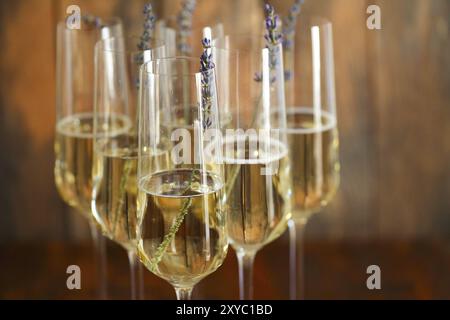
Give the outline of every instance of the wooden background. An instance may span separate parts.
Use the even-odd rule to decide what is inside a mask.
[[[444,0],[307,0],[301,15],[321,15],[332,21],[334,30],[338,114],[340,128],[342,172],[341,187],[336,198],[327,210],[311,219],[306,232],[306,241],[327,241],[331,243],[345,240],[351,243],[392,240],[401,241],[414,239],[437,240],[442,244],[447,258],[450,253],[450,54],[449,27],[450,1]],[[64,18],[66,6],[77,3],[83,11],[103,16],[112,15],[122,17],[130,30],[138,30],[143,0],[7,0],[0,3],[0,243],[6,248],[15,243],[37,243],[42,242],[89,243],[86,223],[60,200],[55,189],[53,175],[53,144],[55,121],[55,34],[56,22]],[[199,4],[194,17],[194,29],[217,20],[233,21],[241,28],[260,21],[263,0],[198,0]],[[380,5],[382,14],[382,30],[368,30],[366,26],[366,9],[371,4]],[[166,17],[179,12],[179,0],[153,0],[159,15]],[[292,0],[273,0],[273,4],[281,14],[285,14]],[[2,257],[8,257],[8,251],[4,251]]]
[[[337,198],[326,212],[313,218],[308,228],[308,236],[335,238],[450,236],[450,77],[449,26],[450,2],[446,0],[315,0],[306,2],[302,15],[320,15],[329,18],[334,25],[337,92],[341,142],[342,184]],[[43,239],[48,240],[85,238],[84,225],[60,200],[55,190],[53,176],[53,145],[55,110],[55,26],[65,15],[65,8],[70,4],[79,4],[83,12],[121,16],[132,31],[141,24],[139,13],[144,1],[106,0],[86,1],[64,0],[17,0],[0,2],[0,180],[0,241]],[[196,28],[218,20],[235,21],[239,24],[260,23],[262,1],[216,0],[200,0],[194,19]],[[366,27],[366,9],[369,4],[379,4],[382,12],[382,30],[369,31]],[[165,17],[178,13],[179,0],[154,1],[159,15]],[[272,1],[279,12],[284,15],[292,1]]]

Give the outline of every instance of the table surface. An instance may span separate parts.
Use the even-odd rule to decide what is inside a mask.
[[[305,299],[450,299],[450,247],[447,241],[388,241],[380,242],[356,241],[307,241],[304,248],[305,256]],[[95,270],[93,260],[92,247],[87,244],[72,244],[54,243],[32,244],[0,245],[0,299],[97,299]],[[257,256],[255,263],[255,299],[288,299],[288,246],[285,238],[265,247]],[[236,258],[231,248],[222,268],[199,283],[193,293],[193,299],[238,299],[238,279]],[[108,265],[109,299],[129,299],[129,276],[127,257],[124,250],[112,243],[108,243]],[[145,299],[174,299],[175,295],[170,285],[145,270]],[[82,273],[81,290],[67,290],[66,285],[66,267],[74,264],[79,265]],[[381,267],[381,290],[369,291],[366,286],[367,275],[366,268],[373,263]]]

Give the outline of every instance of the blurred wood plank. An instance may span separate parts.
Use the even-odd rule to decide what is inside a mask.
[[[393,1],[379,0],[382,13],[383,29],[379,31],[371,31],[372,71],[375,81],[375,109],[378,115],[377,142],[377,157],[378,201],[379,211],[375,213],[377,218],[380,236],[412,237],[431,236],[435,234],[450,235],[450,200],[450,134],[450,56],[449,21],[450,3],[445,0],[401,0]]]
[[[52,0],[21,0],[1,2],[0,34],[3,45],[0,62],[0,88],[1,132],[0,136],[1,160],[0,196],[2,205],[0,211],[0,239],[5,239],[4,234],[9,235],[14,239],[38,239],[52,236],[58,238],[64,238],[66,217],[53,183],[53,139],[55,116],[55,48]]]
[[[312,218],[308,224],[306,232],[307,238],[369,238],[376,235],[378,228],[375,218],[376,213],[377,187],[378,180],[376,176],[377,162],[376,156],[377,134],[374,120],[376,116],[373,98],[376,88],[372,86],[371,80],[372,64],[367,51],[368,33],[366,25],[366,9],[368,5],[366,0],[318,0],[314,1],[305,1],[298,21],[312,17],[322,17],[330,21],[333,27],[338,123],[340,140],[341,184],[335,198],[327,208]],[[277,11],[283,15],[287,13],[293,1],[281,1],[274,1]],[[296,74],[300,76],[302,71],[298,62]]]

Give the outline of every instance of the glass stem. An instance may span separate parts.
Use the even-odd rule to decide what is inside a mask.
[[[293,300],[305,300],[305,274],[304,251],[304,233],[307,220],[296,221],[290,220],[288,224],[289,230],[289,238],[290,260],[290,280],[289,284],[290,292],[290,299]]]
[[[193,292],[193,287],[184,287],[186,288],[175,287],[176,294],[177,298],[177,300],[191,300],[192,290]]]
[[[135,252],[133,250],[129,250],[131,251],[128,251],[128,255],[130,271],[130,280],[131,296],[131,300],[136,300],[136,294],[137,296],[136,289],[136,270],[137,264]]]
[[[139,260],[136,256],[136,260],[138,264],[138,299],[141,300],[145,300],[144,289],[144,267],[142,263],[141,264]]]
[[[93,241],[94,247],[94,259],[97,277],[99,284],[98,291],[99,299],[103,300],[107,300],[107,262],[106,241],[94,222],[92,221],[89,222],[91,235]]]
[[[297,239],[296,234],[296,228],[295,223],[292,218],[288,221],[289,243],[289,296],[290,300],[296,300],[297,294],[297,279],[296,254],[297,249],[296,246]]]
[[[239,280],[240,296],[240,300],[253,300],[253,268],[256,252],[246,252],[242,250],[238,250],[237,254],[239,269]]]

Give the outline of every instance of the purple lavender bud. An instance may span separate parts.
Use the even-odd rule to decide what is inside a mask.
[[[280,35],[279,26],[279,18],[277,14],[276,16],[274,9],[270,4],[266,4],[265,6],[266,22],[266,34],[265,38],[268,44],[273,45],[277,45],[279,42],[280,38],[279,33]]]
[[[96,28],[101,28],[102,26],[101,19],[99,17],[95,17],[94,24]]]
[[[207,49],[211,48],[211,40],[207,38],[204,38],[202,41],[202,46]]]
[[[288,81],[292,79],[292,72],[290,70],[286,70],[284,74],[285,80],[286,81]]]
[[[293,46],[293,41],[285,38],[283,40],[283,47],[287,49],[291,49]]]
[[[276,15],[275,14],[273,24],[273,28],[277,28],[278,24],[279,17],[280,16]]]
[[[256,72],[254,76],[254,81],[257,82],[261,82],[262,80],[262,74],[260,72]]]
[[[152,11],[152,5],[149,3],[148,3],[144,5],[143,10],[143,14],[146,15]]]
[[[266,3],[265,5],[265,9],[266,15],[272,15],[274,11],[273,5],[272,7],[269,3]]]

